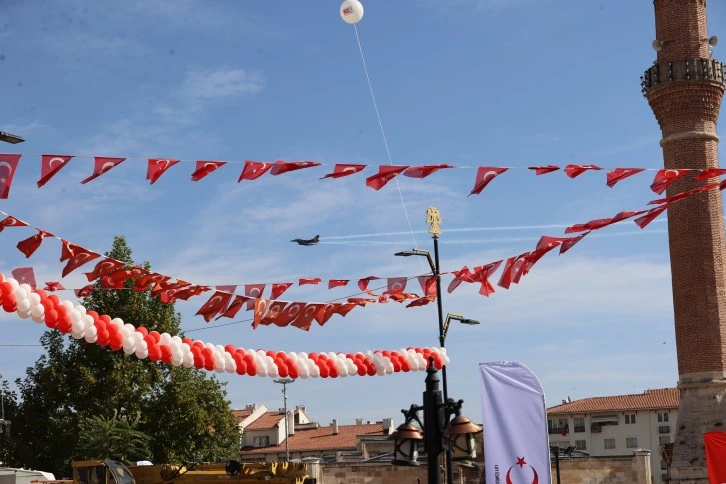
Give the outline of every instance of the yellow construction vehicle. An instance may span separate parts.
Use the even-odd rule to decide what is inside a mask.
[[[213,464],[202,464],[194,463],[179,465],[168,465],[126,466],[120,462],[108,459],[102,460],[76,461],[72,463],[73,471],[73,484],[251,484],[263,481],[273,484],[315,484],[317,480],[308,476],[305,464],[301,463],[279,462],[247,463],[242,464],[233,460],[227,463]]]

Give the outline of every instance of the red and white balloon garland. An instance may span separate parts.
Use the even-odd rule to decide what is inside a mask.
[[[449,362],[445,348],[408,348],[395,351],[381,350],[350,354],[328,352],[314,353],[279,352],[237,348],[232,345],[223,346],[153,331],[124,322],[120,319],[90,311],[80,304],[74,305],[70,300],[62,300],[55,294],[47,295],[45,291],[31,288],[28,284],[20,284],[13,278],[5,279],[0,272],[0,302],[4,311],[16,313],[22,319],[31,319],[35,322],[71,335],[74,339],[84,339],[88,343],[93,343],[143,359],[147,358],[176,366],[203,368],[209,371],[233,373],[252,376],[267,377],[315,378],[386,375],[396,372],[425,371],[429,357],[433,357],[435,368],[440,369]]]

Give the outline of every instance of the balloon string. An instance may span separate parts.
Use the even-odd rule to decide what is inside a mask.
[[[357,25],[353,25],[365,74],[374,108],[390,165],[393,165],[392,157],[390,151],[379,111],[375,97],[374,92],[368,71],[361,43],[357,29]],[[402,205],[409,228],[412,239],[415,247],[417,247],[417,243],[403,195],[397,178],[393,178],[395,183],[401,200]],[[424,269],[423,261],[419,259],[422,269]]]

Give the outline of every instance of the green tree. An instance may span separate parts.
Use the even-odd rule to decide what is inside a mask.
[[[40,337],[46,353],[26,373],[26,378],[19,385],[22,402],[19,409],[18,432],[26,443],[24,452],[16,457],[25,465],[55,472],[57,477],[70,475],[70,460],[82,457],[85,443],[81,441],[83,426],[97,418],[129,422],[138,420],[135,430],[150,437],[150,454],[144,457],[158,463],[199,460],[211,460],[238,455],[238,431],[227,400],[223,384],[206,372],[144,360],[79,340],[75,340],[51,330]],[[172,304],[164,304],[149,292],[132,290],[134,281],[128,280],[124,291],[96,290],[82,302],[85,307],[151,330],[180,334],[180,317]],[[108,256],[133,266],[132,254],[123,237],[116,237]]]
[[[140,460],[146,459],[150,454],[149,444],[151,439],[148,435],[136,429],[140,416],[131,422],[127,419],[121,419],[116,416],[109,418],[95,416],[82,419],[79,425],[79,441],[76,453],[81,459],[102,459],[109,458],[133,465]]]

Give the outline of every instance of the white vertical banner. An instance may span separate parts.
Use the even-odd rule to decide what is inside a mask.
[[[544,394],[542,387],[536,376],[523,364],[516,362],[486,362],[479,365],[482,387],[482,402],[486,482],[493,484],[551,484],[551,477],[549,445]]]

